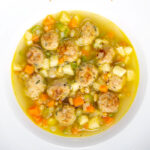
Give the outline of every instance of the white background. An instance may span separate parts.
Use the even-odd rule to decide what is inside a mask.
[[[26,25],[26,27],[30,27],[34,23],[35,23],[51,12],[56,12],[61,10],[70,9],[86,10],[98,13],[112,19],[117,25],[123,24],[122,29],[128,31],[128,33],[136,39],[145,57],[144,59],[149,69],[150,59],[150,0],[83,0],[53,0],[50,2],[47,0],[0,0],[0,65],[0,150],[62,150],[66,149],[51,144],[37,137],[28,131],[18,120],[9,104],[6,93],[4,92],[5,88],[6,74],[6,68],[11,67],[4,63],[6,61],[10,61],[8,55],[12,55],[16,49],[10,49],[10,45],[19,31],[19,29]],[[136,116],[130,124],[122,131],[116,136],[109,140],[105,142],[86,149],[92,149],[99,150],[97,149],[108,150],[149,150],[150,148],[150,95],[149,97],[150,87],[149,80],[147,80],[147,87],[145,90],[145,97],[140,101],[143,101],[142,105]],[[147,74],[150,72],[148,70]]]

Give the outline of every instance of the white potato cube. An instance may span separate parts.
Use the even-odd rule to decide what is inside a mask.
[[[23,68],[19,65],[16,64],[13,66],[13,70],[16,71],[22,71]]]
[[[63,69],[64,74],[70,75],[74,75],[74,72],[71,66],[71,65],[68,64],[64,66]]]
[[[134,78],[134,71],[132,70],[127,70],[127,79],[128,81],[132,81]]]
[[[24,36],[27,41],[32,41],[32,33],[28,31],[27,30]]]
[[[54,67],[58,65],[58,56],[56,55],[54,55],[50,57],[50,67]]]
[[[65,23],[63,24],[68,24],[69,23],[71,18],[70,19],[70,15],[66,12],[62,12],[60,18],[60,22]]]
[[[79,83],[76,82],[76,83],[71,84],[72,91],[74,91],[74,92],[78,90],[79,88]]]
[[[98,117],[93,117],[89,122],[89,129],[95,129],[100,127],[99,121]]]
[[[40,74],[44,77],[48,77],[48,71],[43,69],[44,70],[40,70]]]
[[[48,70],[50,66],[50,62],[48,58],[45,58],[42,64],[42,68],[46,70]]]
[[[88,117],[85,115],[83,115],[79,117],[78,121],[80,125],[84,125],[85,124],[88,122]]]
[[[105,44],[108,44],[108,41],[107,40],[103,40],[98,38],[98,39],[95,40],[93,47],[97,49],[98,48],[103,48],[101,47]]]
[[[130,55],[132,52],[132,48],[130,47],[125,47],[124,50],[126,54],[126,55]]]
[[[115,66],[113,69],[113,73],[118,76],[121,77],[126,73],[126,69],[123,68],[119,66]]]
[[[117,52],[122,56],[124,57],[126,54],[123,47],[119,47],[115,49],[117,50]]]
[[[100,84],[98,82],[94,82],[93,84],[93,88],[97,91],[99,91]]]
[[[105,64],[101,66],[101,70],[104,72],[110,72],[111,69],[110,64]]]

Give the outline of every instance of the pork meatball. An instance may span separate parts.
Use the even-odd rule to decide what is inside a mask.
[[[119,104],[119,100],[117,96],[113,93],[112,92],[109,92],[105,93],[101,95],[100,96],[98,101],[98,105],[99,109],[103,112],[112,113],[114,113],[118,111]]]
[[[29,49],[26,55],[27,57],[27,61],[28,63],[33,65],[37,67],[37,68],[40,67],[43,62],[44,58],[44,55],[42,51],[40,51],[42,50],[36,47],[32,47],[30,48]]]
[[[64,59],[64,61],[71,62],[75,61],[79,56],[78,46],[77,46],[73,40],[66,40],[60,45],[59,49],[59,53],[60,57],[63,57]]]
[[[98,74],[98,71],[94,65],[90,64],[83,64],[77,71],[76,75],[76,79],[78,83],[79,83],[81,87],[86,87],[92,85],[92,84],[95,80]]]
[[[98,51],[97,54],[98,63],[99,65],[107,63],[108,65],[108,63],[112,63],[115,53],[113,49],[114,48],[105,48],[103,49]]]
[[[108,78],[108,83],[107,81],[108,89],[115,92],[119,92],[122,88],[125,82],[125,77],[120,77],[116,75],[112,75],[112,76]]]
[[[47,92],[50,98],[54,99],[55,100],[63,100],[68,96],[70,92],[70,88],[66,81],[64,81],[61,79],[59,80],[55,80],[53,84],[48,87]]]
[[[60,125],[64,126],[68,126],[73,124],[76,119],[75,110],[75,108],[71,106],[67,105],[63,107],[61,111],[60,109],[58,112],[57,111],[55,117],[57,121],[58,121]]]
[[[44,49],[49,50],[56,50],[57,46],[58,48],[59,42],[59,37],[58,33],[57,33],[53,30],[50,31],[42,35],[41,40],[41,44]]]
[[[26,95],[30,97],[30,98],[34,100],[38,98],[41,93],[44,92],[44,91],[46,87],[46,83],[45,85],[44,80],[42,76],[38,74],[33,75],[31,78],[30,78],[27,80],[26,85],[27,90],[26,91]]]
[[[77,40],[77,44],[82,46],[86,45],[90,45],[98,35],[99,33],[98,28],[92,23],[88,21],[86,22],[85,22],[81,28],[81,35],[79,39]]]

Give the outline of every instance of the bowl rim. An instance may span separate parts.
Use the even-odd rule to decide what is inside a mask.
[[[12,111],[16,117],[21,123],[25,127],[33,134],[50,143],[59,146],[76,148],[79,147],[87,147],[104,142],[105,142],[118,134],[130,124],[133,120],[140,109],[141,106],[143,102],[141,99],[145,99],[142,97],[144,96],[147,89],[147,85],[148,75],[146,61],[144,58],[144,54],[140,45],[137,39],[120,26],[115,23],[127,36],[128,38],[131,42],[136,52],[137,57],[139,64],[139,75],[140,75],[139,79],[139,83],[137,91],[136,96],[133,103],[130,107],[127,113],[122,117],[120,121],[110,128],[103,132],[92,136],[76,138],[68,137],[64,137],[52,134],[44,130],[43,130],[34,124],[26,115],[21,108],[17,101],[13,91],[11,80],[11,69],[7,70],[8,74],[6,78],[7,78],[6,84],[7,88],[5,88],[5,90],[7,97],[6,97],[8,101],[10,107]],[[10,49],[13,49],[13,54],[10,54],[9,65],[10,66],[11,66],[13,57],[17,46],[19,41],[27,28],[33,25],[31,20],[31,24],[28,23],[24,26],[18,29],[21,31],[16,32],[16,37],[11,40]],[[111,20],[111,19],[104,16],[104,18]],[[9,95],[8,94],[8,89],[7,91],[8,88],[10,92],[11,91]]]

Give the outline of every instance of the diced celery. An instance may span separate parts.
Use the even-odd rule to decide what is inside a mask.
[[[63,69],[64,74],[70,75],[74,75],[74,72],[70,64],[68,64],[64,66]]]
[[[81,108],[77,108],[76,111],[76,116],[78,116],[82,115],[83,111]]]
[[[56,55],[52,55],[50,58],[50,67],[54,67],[58,65],[58,56]]]
[[[86,101],[90,102],[93,101],[93,96],[91,94],[88,94],[84,95],[85,102]]]
[[[100,127],[100,125],[98,117],[93,117],[89,122],[89,129],[96,129]]]
[[[124,50],[126,54],[126,55],[130,55],[132,52],[132,48],[130,47],[125,47]]]
[[[88,117],[85,115],[83,115],[78,118],[78,123],[81,125],[83,125],[87,123],[88,121]]]
[[[121,77],[126,73],[126,69],[123,68],[119,66],[115,66],[113,69],[113,73],[118,76]]]
[[[87,57],[86,56],[82,56],[81,59],[82,62],[86,62],[87,61]]]
[[[31,30],[32,33],[37,35],[41,35],[43,31],[42,26],[40,25],[36,25],[32,27]]]
[[[134,71],[132,70],[127,70],[127,79],[128,81],[132,81],[134,78]]]
[[[79,88],[79,83],[76,82],[71,84],[72,91],[74,91],[74,92],[78,90]]]
[[[68,24],[69,23],[71,18],[70,15],[66,12],[61,12],[60,18],[60,22],[65,23],[63,24]]]
[[[63,133],[67,135],[71,134],[71,132],[70,128],[65,128],[63,131]]]
[[[44,77],[48,77],[48,71],[43,69],[41,71],[40,69],[40,74]]]
[[[117,50],[117,52],[122,56],[124,57],[126,54],[123,47],[119,47],[115,49]]]
[[[45,51],[44,53],[47,58],[49,58],[51,56],[51,52],[49,51]]]
[[[77,63],[76,62],[72,62],[71,65],[72,68],[75,69],[77,68]]]
[[[57,122],[55,118],[53,117],[52,117],[48,119],[48,124],[51,125],[55,125]]]

